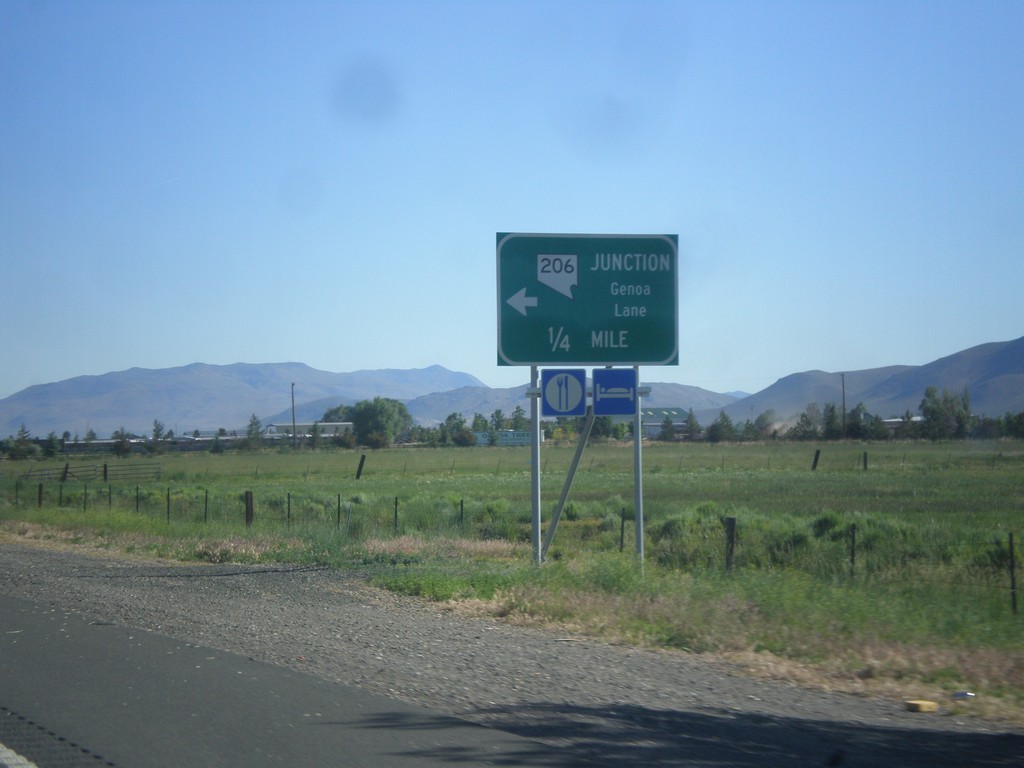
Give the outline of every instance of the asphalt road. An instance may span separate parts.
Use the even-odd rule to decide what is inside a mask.
[[[0,743],[44,768],[205,766],[259,768],[266,766],[339,766],[552,765],[551,746],[290,670],[120,625],[91,623],[76,614],[44,608],[29,601],[0,595]]]
[[[1024,729],[953,712],[947,701],[933,714],[908,713],[899,698],[860,696],[800,687],[791,681],[751,679],[722,662],[693,655],[656,652],[482,618],[466,617],[417,600],[375,590],[350,574],[299,567],[179,564],[0,541],[0,742],[45,768],[180,766],[423,766],[456,765],[735,768],[812,766],[932,768],[1017,768],[1024,765]],[[9,757],[0,749],[0,768]]]

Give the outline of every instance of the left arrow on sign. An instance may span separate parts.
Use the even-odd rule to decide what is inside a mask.
[[[527,315],[527,308],[538,306],[538,297],[530,297],[526,295],[526,288],[524,287],[513,296],[506,301],[523,316]]]

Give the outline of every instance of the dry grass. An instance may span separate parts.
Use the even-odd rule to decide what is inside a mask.
[[[943,710],[954,715],[986,717],[1024,726],[1024,650],[985,648],[950,648],[877,641],[854,642],[836,639],[829,653],[813,661],[785,657],[757,648],[745,621],[750,606],[729,605],[726,599],[711,612],[673,596],[660,595],[647,599],[589,591],[551,591],[535,585],[523,585],[496,595],[492,600],[453,601],[445,607],[461,614],[498,618],[517,624],[541,627],[669,653],[700,653],[702,657],[726,664],[736,673],[767,680],[777,680],[812,688],[894,700],[925,699],[939,702]],[[700,627],[685,628],[680,632],[692,632],[692,638],[651,633],[651,627],[681,625],[680,616],[694,615],[693,622],[708,624],[704,635]],[[954,700],[951,693],[964,689],[977,694],[965,700]]]
[[[518,557],[524,547],[516,543],[501,539],[485,540],[475,540],[456,538],[427,539],[419,536],[406,535],[393,538],[374,538],[366,540],[361,546],[368,556],[414,556],[446,559],[456,559],[465,556],[480,559],[509,559]]]
[[[801,663],[768,653],[745,650],[719,654],[720,658],[733,665],[744,674],[761,679],[779,680],[817,689],[899,700],[922,699],[936,701],[949,714],[990,718],[1024,726],[1024,690],[1020,682],[1024,672],[1024,659],[993,651],[956,651],[948,649],[914,648],[893,644],[863,649],[863,654],[849,655],[814,664]],[[949,685],[964,673],[979,685],[958,686],[958,690],[978,691],[975,696],[964,700],[953,699]]]

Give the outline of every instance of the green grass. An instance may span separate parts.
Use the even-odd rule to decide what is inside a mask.
[[[1009,587],[1009,534],[1015,533],[1019,561],[1024,522],[1024,444],[1015,442],[871,444],[652,445],[644,448],[645,565],[641,568],[634,553],[632,447],[600,444],[586,451],[546,565],[531,564],[530,462],[528,448],[402,449],[368,452],[361,479],[355,479],[361,451],[167,456],[118,460],[99,457],[71,464],[160,464],[161,480],[137,485],[99,482],[44,483],[44,505],[37,505],[38,481],[23,476],[30,468],[63,467],[64,461],[4,464],[0,483],[0,524],[11,535],[55,538],[176,558],[207,561],[298,562],[358,570],[383,587],[421,597],[480,605],[495,614],[570,625],[596,635],[697,652],[764,655],[818,668],[829,679],[906,681],[943,690],[968,686],[1024,709],[1024,616],[1012,614]],[[541,451],[544,525],[548,520],[571,460],[574,447],[546,445]],[[724,521],[728,516],[738,520],[733,569],[726,573]],[[245,528],[243,498],[248,489],[256,496],[255,523]],[[856,527],[855,561],[850,556],[852,527]],[[817,471],[810,471],[815,449],[821,448]]]

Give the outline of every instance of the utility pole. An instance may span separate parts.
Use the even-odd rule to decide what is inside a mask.
[[[296,423],[295,412],[295,385],[294,381],[291,385],[291,399],[292,421],[292,434],[293,450],[297,447]]]

